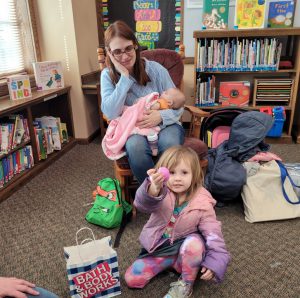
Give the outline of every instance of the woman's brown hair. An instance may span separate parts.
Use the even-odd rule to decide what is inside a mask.
[[[133,76],[139,84],[145,86],[150,80],[145,70],[145,60],[141,58],[139,45],[134,33],[131,29],[125,22],[121,21],[115,21],[106,29],[104,37],[105,43],[105,47],[108,48],[113,38],[117,37],[132,41],[134,46],[137,46],[136,53],[136,59],[135,63],[133,67]],[[106,57],[106,64],[109,69],[110,77],[113,83],[115,84],[119,81],[120,76],[108,55]]]
[[[195,192],[199,187],[203,186],[203,182],[204,178],[202,168],[201,170],[199,158],[196,152],[191,148],[180,145],[178,146],[174,146],[167,149],[162,155],[155,166],[155,170],[161,167],[165,167],[170,170],[174,169],[182,160],[186,163],[190,165],[192,174],[192,178],[191,185],[187,191],[187,196],[192,197]]]

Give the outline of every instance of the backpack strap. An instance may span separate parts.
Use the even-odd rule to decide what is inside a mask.
[[[123,233],[128,222],[130,222],[132,216],[132,212],[127,213],[123,205],[123,200],[122,196],[120,192],[120,188],[115,179],[112,179],[113,182],[115,186],[115,188],[117,192],[117,199],[119,200],[119,204],[122,205],[123,210],[123,214],[121,224],[116,236],[113,246],[113,248],[115,248],[119,247],[120,242],[122,234]]]
[[[290,176],[285,166],[279,161],[277,161],[278,166],[279,165],[281,176],[282,188],[283,194],[287,202],[291,204],[300,204],[300,199],[298,196],[298,201],[291,201],[288,196],[285,190],[284,185],[284,183],[287,176],[293,187],[298,188],[300,188],[300,186],[296,185]]]

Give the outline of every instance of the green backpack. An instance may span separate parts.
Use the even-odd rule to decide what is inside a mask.
[[[107,228],[113,228],[121,226],[119,230],[113,247],[117,247],[119,243],[121,235],[127,223],[130,219],[132,211],[132,207],[129,203],[122,199],[120,185],[117,179],[108,178],[104,178],[97,183],[96,198],[92,208],[88,212],[85,217],[88,222],[94,224]]]

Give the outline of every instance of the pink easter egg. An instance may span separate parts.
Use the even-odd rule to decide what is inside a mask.
[[[158,170],[158,172],[162,174],[164,176],[164,180],[165,182],[169,180],[170,174],[169,170],[167,169],[169,168],[164,167],[160,167]]]

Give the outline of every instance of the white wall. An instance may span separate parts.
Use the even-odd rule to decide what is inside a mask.
[[[42,61],[49,60],[58,60],[62,61],[65,79],[65,83],[72,86],[71,93],[72,108],[75,132],[75,138],[87,139],[98,127],[98,115],[97,106],[87,99],[82,92],[81,85],[81,75],[98,69],[97,56],[96,50],[98,46],[97,25],[95,0],[39,0],[35,2],[38,27],[38,34],[41,51],[41,55]]]
[[[184,3],[184,34],[185,56],[188,57],[194,57],[194,50],[195,48],[193,36],[193,31],[201,30],[202,22],[202,8],[187,8],[186,0]],[[235,12],[234,11],[235,8],[234,1],[231,0],[229,11],[229,29],[233,29]],[[300,26],[300,7],[299,0],[295,10],[294,23],[294,27]]]

